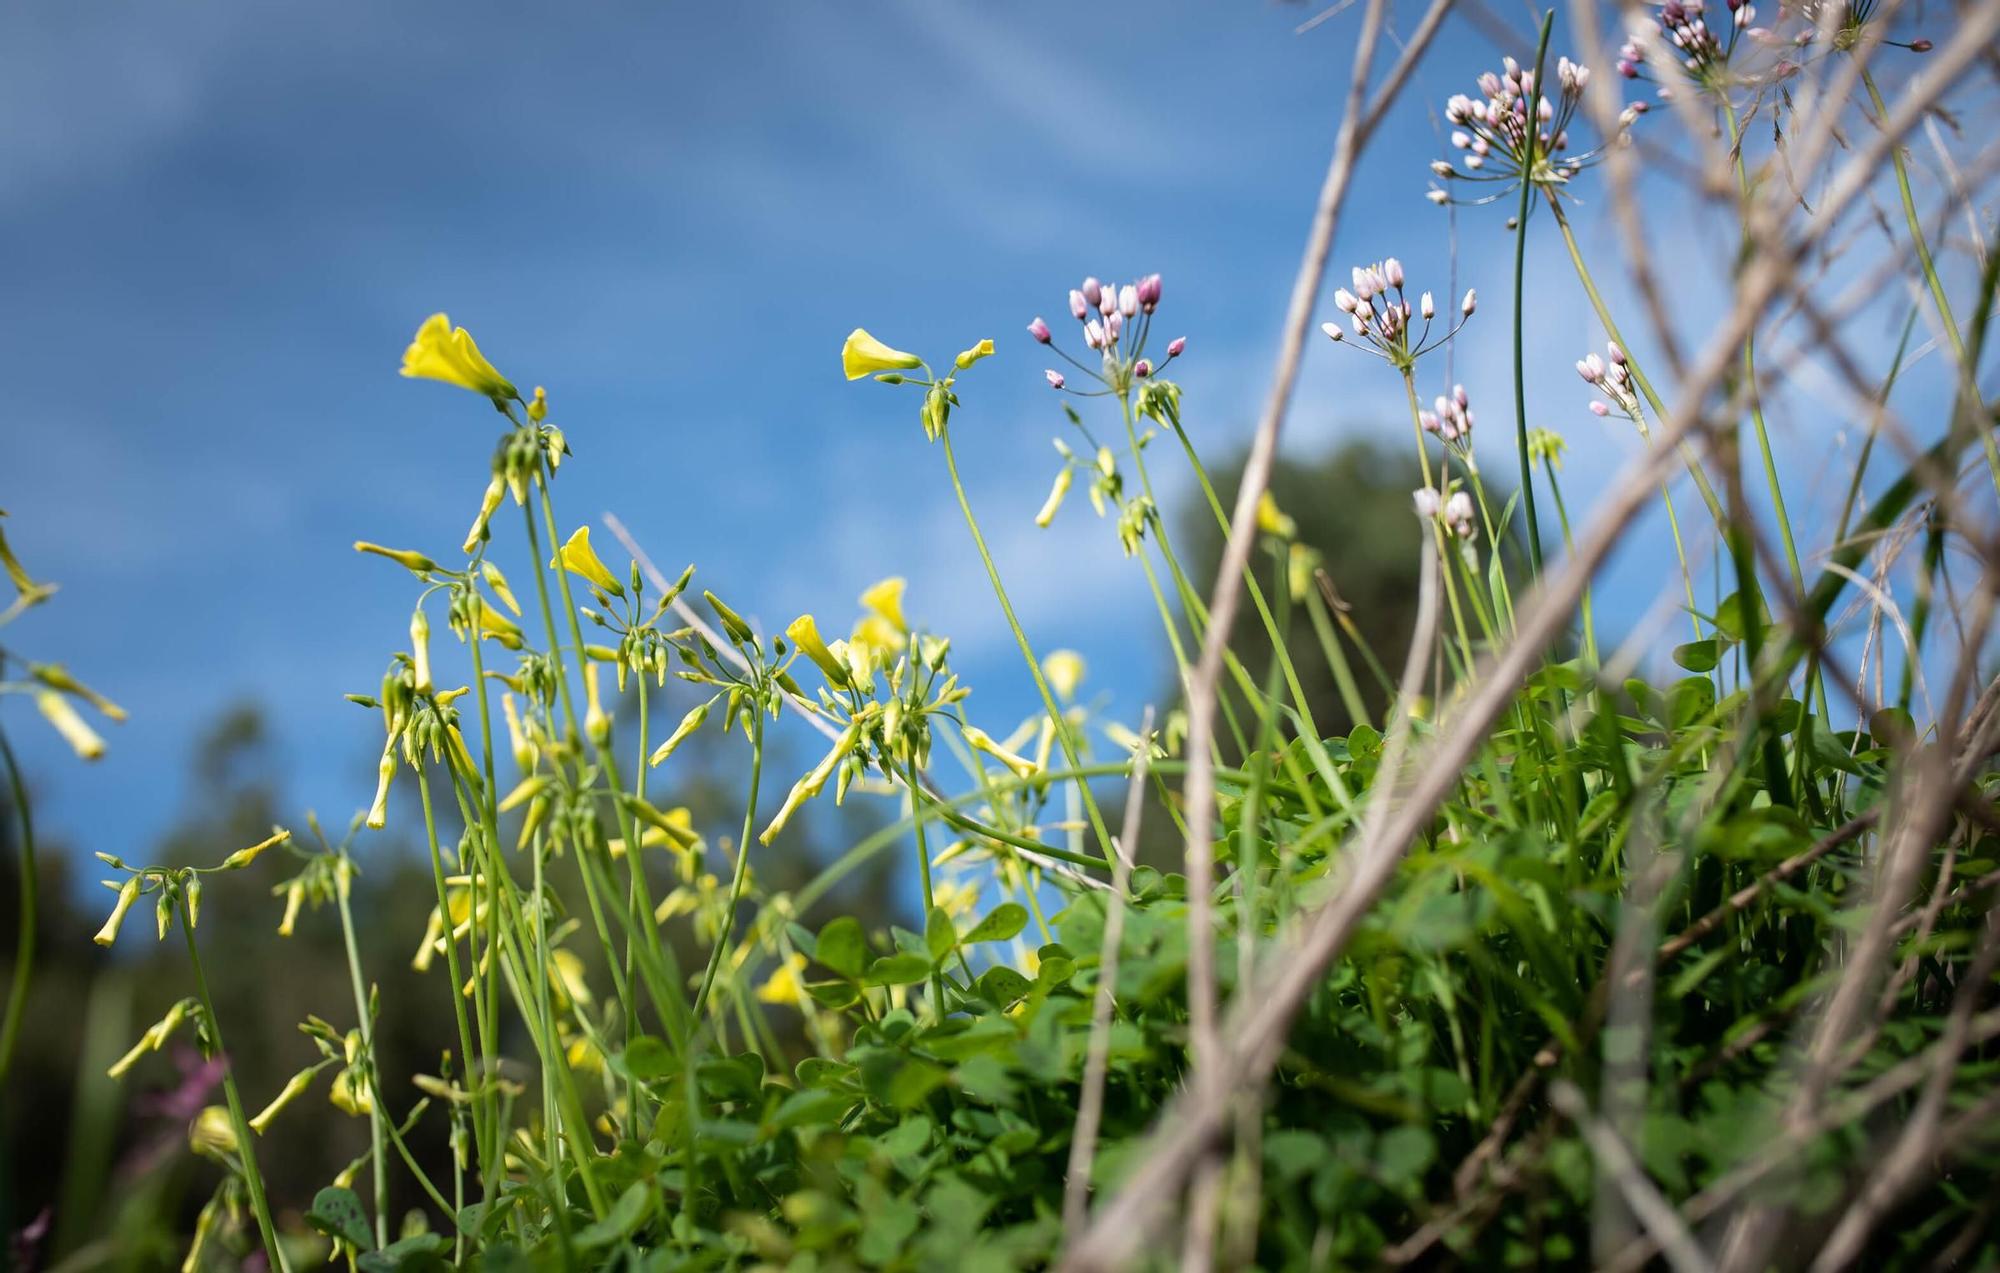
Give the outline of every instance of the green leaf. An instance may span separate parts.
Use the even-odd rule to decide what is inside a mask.
[[[630,1237],[648,1218],[654,1208],[655,1196],[648,1181],[639,1181],[627,1188],[605,1217],[579,1230],[571,1241],[578,1250],[589,1250],[610,1245]]]
[[[836,1009],[850,1006],[859,999],[859,991],[852,982],[844,980],[807,983],[805,988],[810,996],[819,1004]]]
[[[1016,903],[1004,903],[982,918],[964,938],[965,944],[1008,940],[1021,932],[1026,925],[1029,917],[1025,908]]]
[[[829,921],[821,930],[818,936],[816,958],[820,964],[851,980],[858,980],[864,970],[867,956],[865,935],[859,921],[852,917],[842,916]]]
[[[373,1235],[360,1199],[351,1189],[328,1186],[318,1191],[305,1218],[316,1229],[330,1237],[343,1240],[364,1253],[374,1248]]]
[[[952,919],[942,908],[932,907],[926,926],[925,941],[932,962],[940,962],[957,946],[958,938]]]
[[[1715,668],[1720,660],[1718,642],[1713,638],[1675,646],[1671,655],[1677,664],[1690,672],[1705,673]]]
[[[362,1255],[358,1262],[359,1268],[367,1273],[412,1273],[417,1270],[443,1269],[447,1267],[440,1254],[449,1246],[449,1240],[439,1233],[420,1233],[403,1238],[380,1250]]]
[[[907,953],[899,953],[878,958],[868,968],[864,983],[871,985],[908,985],[923,981],[931,971],[930,963],[921,956]]]
[[[794,1092],[786,1098],[768,1120],[774,1130],[813,1125],[828,1125],[838,1123],[847,1110],[853,1107],[859,1098],[852,1094],[829,1090],[806,1090]]]
[[[668,1044],[654,1036],[638,1035],[629,1040],[621,1055],[624,1067],[632,1077],[643,1082],[662,1077],[674,1070],[674,1059]]]
[[[978,992],[997,1007],[1005,1008],[1029,992],[1033,984],[1016,970],[1001,965],[990,969],[977,980]]]

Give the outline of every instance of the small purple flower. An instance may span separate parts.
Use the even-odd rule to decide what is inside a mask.
[[[1088,306],[1094,307],[1100,304],[1102,293],[1102,284],[1094,275],[1085,279],[1079,293]]]
[[[1043,319],[1037,315],[1027,327],[1029,333],[1038,343],[1051,344],[1052,336],[1051,330]]]
[[[1187,343],[1187,337],[1177,337],[1168,344],[1168,355],[1169,359],[1179,357],[1183,352]]]
[[[1144,379],[1151,375],[1153,368],[1150,360],[1141,358],[1135,365],[1133,371],[1135,378]]]
[[[1049,385],[1052,389],[1061,390],[1065,385],[1065,377],[1058,371],[1050,369],[1044,372]]]
[[[1109,343],[1115,344],[1119,341],[1123,333],[1125,315],[1122,310],[1115,309],[1106,316],[1105,327]]]

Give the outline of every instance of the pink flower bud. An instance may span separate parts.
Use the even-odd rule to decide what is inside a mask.
[[[1600,382],[1604,373],[1604,365],[1601,359],[1594,353],[1577,362],[1576,368],[1580,377],[1588,383],[1595,384]]]
[[[1473,314],[1476,308],[1476,289],[1468,289],[1462,302],[1461,309],[1462,315],[1469,317]]]
[[[1150,360],[1140,359],[1134,366],[1133,373],[1136,378],[1143,379],[1148,377],[1152,374],[1153,368]]]
[[[1932,50],[1934,46],[1932,41],[1927,38],[1920,38],[1908,44],[1909,51],[1920,53],[1926,53]]]
[[[1469,395],[1462,384],[1454,384],[1452,392],[1452,398],[1457,407],[1462,410],[1469,406]]]
[[[1042,317],[1036,316],[1027,327],[1029,334],[1040,343],[1049,344],[1052,338],[1050,329]]]
[[[1185,337],[1177,337],[1168,344],[1168,358],[1175,358],[1182,354],[1186,346],[1187,341]]]
[[[1427,192],[1426,197],[1433,204],[1441,206],[1447,203],[1449,199],[1447,192],[1441,189],[1433,189]]]
[[[1148,314],[1152,313],[1162,298],[1162,279],[1160,274],[1154,273],[1141,280],[1137,286],[1138,300],[1143,310]]]
[[[1094,307],[1098,305],[1101,299],[1102,291],[1102,286],[1100,282],[1094,275],[1086,278],[1082,285],[1080,294],[1088,305]]]
[[[1072,289],[1068,295],[1070,309],[1074,318],[1082,321],[1087,311],[1087,300],[1081,291]]]
[[[1627,363],[1627,357],[1622,347],[1616,341],[1607,343],[1607,351],[1611,362],[1621,366]]]
[[[1087,323],[1084,329],[1084,339],[1087,347],[1093,349],[1101,349],[1105,343],[1105,335],[1103,326],[1097,321],[1093,319]]]
[[[1412,500],[1415,511],[1419,517],[1428,519],[1437,517],[1439,509],[1439,502],[1436,492],[1428,487],[1418,489],[1412,493]]]
[[[1065,377],[1058,371],[1050,369],[1044,372],[1049,385],[1052,389],[1061,390],[1065,385]]]
[[[1405,277],[1403,267],[1398,258],[1391,257],[1385,261],[1382,268],[1383,276],[1389,287],[1400,289],[1403,285]]]
[[[1419,411],[1418,417],[1420,425],[1426,432],[1435,433],[1439,431],[1439,418],[1437,414],[1429,410]]]
[[[1136,316],[1139,306],[1138,288],[1128,283],[1120,289],[1118,295],[1118,310],[1124,317],[1129,318]]]
[[[1332,341],[1338,343],[1344,341],[1344,335],[1337,324],[1330,322],[1326,322],[1321,325],[1322,332]]]
[[[1598,400],[1594,400],[1589,403],[1589,408],[1593,414],[1601,418],[1610,415],[1610,407],[1605,403]]]
[[[1120,310],[1113,310],[1106,318],[1106,332],[1108,341],[1115,344],[1122,337],[1125,314]]]
[[[1435,314],[1435,306],[1432,292],[1426,291],[1421,294],[1419,307],[1422,318],[1427,321],[1431,320]]]
[[[1356,297],[1346,289],[1337,289],[1334,297],[1337,308],[1347,313],[1352,313],[1358,308],[1360,303]]]

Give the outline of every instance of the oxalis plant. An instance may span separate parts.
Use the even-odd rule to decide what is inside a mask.
[[[299,1071],[273,1093],[224,1090],[189,1135],[222,1174],[194,1234],[188,1270],[260,1253],[269,1266],[769,1268],[1316,1268],[1408,1264],[1713,1268],[1979,1265],[2000,1259],[2000,1010],[1995,787],[2000,683],[1990,679],[2000,458],[1979,376],[2000,265],[1977,199],[1989,164],[1967,162],[1928,211],[1903,142],[2000,36],[2000,2],[1965,5],[1946,44],[1890,38],[1895,5],[1822,5],[1778,14],[1669,2],[1629,28],[1610,75],[1539,46],[1446,102],[1431,203],[1511,208],[1513,430],[1487,430],[1447,360],[1494,319],[1436,262],[1380,256],[1317,302],[1355,159],[1431,42],[1448,3],[1434,5],[1383,72],[1384,3],[1362,15],[1354,87],[1285,330],[1276,385],[1235,490],[1205,469],[1173,370],[1188,341],[1155,337],[1167,296],[1159,274],[1067,290],[1073,338],[1031,321],[1060,410],[1056,476],[1034,522],[1050,526],[1076,485],[1145,579],[1181,693],[1155,713],[1107,716],[1078,653],[1037,648],[989,550],[979,511],[961,480],[953,430],[983,427],[976,387],[1009,366],[987,339],[934,363],[856,328],[840,351],[844,373],[915,401],[918,429],[882,442],[934,449],[1040,705],[1023,721],[977,723],[947,635],[928,629],[899,577],[868,587],[846,629],[807,613],[773,634],[683,573],[666,579],[621,531],[620,568],[555,503],[571,440],[543,389],[525,396],[441,313],[420,327],[401,369],[489,401],[500,427],[469,534],[454,553],[356,544],[410,577],[410,638],[358,703],[384,730],[375,799],[344,835],[280,830],[208,867],[130,865],[104,854],[118,898],[100,941],[151,895],[160,937],[181,931],[190,990],[112,1069],[133,1073],[178,1032],[227,1057],[196,939],[202,881],[213,870],[271,874],[283,931],[338,922],[354,993],[300,1022]],[[1401,391],[1415,447],[1406,542],[1418,613],[1407,649],[1369,649],[1340,596],[1340,546],[1310,543],[1266,487],[1293,377],[1307,355]],[[391,1075],[376,1063],[374,966],[405,953],[352,914],[356,837],[390,821],[396,785],[414,786],[436,903],[413,956],[455,1037],[431,1073]],[[1576,222],[1592,189],[1634,235],[1670,180],[1643,168],[1647,129],[1671,132],[1723,268],[1693,330],[1643,251],[1624,254],[1630,287],[1600,288]],[[1814,357],[1854,450],[1830,517],[1792,518],[1805,479],[1780,465],[1770,426]],[[259,1168],[315,1091],[369,1127],[369,1150],[310,1199],[272,1200]],[[808,803],[878,800],[887,821],[799,890],[772,890],[757,869]],[[1530,340],[1529,235],[1559,240],[1598,329],[1587,349]],[[742,822],[712,827],[670,801],[676,752],[701,730],[716,733],[742,790]],[[1590,583],[1617,548],[1673,562],[1657,613],[1615,633],[1591,606]],[[840,877],[876,854],[906,854],[913,919],[819,913]],[[1564,443],[1594,447],[1615,420],[1644,443],[1629,470],[1579,502],[1562,487]],[[1224,543],[1219,571],[1198,576],[1161,503],[1184,489]],[[1529,367],[1582,381],[1572,412],[1530,424]],[[1901,344],[1858,357],[1859,305],[1900,303]],[[1952,273],[1940,230],[1973,208],[1978,277]],[[88,692],[30,668],[43,713],[85,741],[59,705]],[[1270,650],[1249,660],[1230,645],[1241,600]],[[1889,55],[1926,59],[1890,100],[1874,70]],[[780,771],[779,730],[818,749],[805,772]],[[1340,721],[1303,688],[1316,659],[1337,687]],[[1658,500],[1669,543],[1633,543],[1635,520]],[[672,677],[697,699],[677,721],[654,720]],[[442,1160],[411,1148],[427,1119],[448,1133]],[[1884,190],[1908,211],[1901,224],[1862,212]],[[428,1204],[391,1225],[397,1181]],[[1594,9],[1579,8],[1579,45],[1603,44]],[[1149,827],[1181,853],[1139,860]]]

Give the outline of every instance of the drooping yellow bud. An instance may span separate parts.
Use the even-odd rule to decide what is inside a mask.
[[[878,372],[919,368],[923,361],[915,355],[888,347],[858,326],[847,337],[842,349],[842,363],[845,376],[850,382]]]
[[[1066,464],[1056,475],[1049,494],[1034,519],[1037,527],[1047,528],[1059,510],[1073,482],[1073,469]]]
[[[898,575],[883,579],[869,588],[859,597],[860,605],[887,621],[898,633],[907,633],[908,626],[904,616],[903,599],[906,587],[906,580]]]
[[[1060,649],[1050,653],[1043,661],[1043,670],[1051,687],[1059,698],[1066,702],[1073,700],[1077,689],[1086,674],[1086,662],[1078,652],[1068,649]]]
[[[33,679],[46,687],[81,698],[111,720],[122,722],[129,716],[124,709],[101,694],[79,681],[61,664],[30,664],[29,672]]]
[[[593,743],[601,746],[609,742],[611,730],[611,719],[602,708],[599,684],[599,664],[586,662],[583,669],[587,706],[584,723],[586,733]]]
[[[851,752],[859,732],[858,724],[850,723],[819,763],[793,786],[781,808],[759,837],[760,843],[768,846],[786,824],[795,811],[807,800],[819,794],[839,763]]]
[[[284,887],[284,894],[286,903],[281,922],[277,929],[278,935],[286,937],[293,935],[296,919],[304,899],[304,882],[296,879]]]
[[[552,569],[565,569],[584,578],[601,592],[620,597],[625,595],[625,588],[611,573],[594,551],[590,541],[588,526],[578,528],[549,563]]]
[[[703,597],[716,614],[730,637],[735,640],[746,642],[754,639],[754,632],[745,620],[710,591],[704,590]]]
[[[414,689],[420,693],[432,689],[432,680],[428,645],[429,625],[424,611],[419,608],[413,611],[409,631],[412,647]]]
[[[785,629],[786,637],[820,669],[829,682],[837,686],[844,686],[848,683],[847,670],[833,655],[818,633],[815,620],[811,614],[802,614]]]
[[[534,422],[539,423],[547,416],[547,399],[544,387],[538,386],[533,390],[533,395],[527,405],[526,412],[529,419]]]
[[[145,1054],[159,1050],[186,1017],[191,1001],[184,999],[175,1003],[161,1020],[147,1029],[133,1048],[107,1070],[108,1077],[119,1079]]]
[[[280,1092],[260,1113],[249,1120],[248,1125],[257,1135],[262,1136],[270,1124],[280,1112],[310,1086],[320,1067],[314,1066],[301,1071],[294,1075]]]
[[[546,790],[553,780],[549,774],[534,774],[524,779],[497,804],[497,811],[503,813],[508,812],[532,799]]]
[[[514,596],[503,573],[489,560],[481,562],[481,569],[484,580],[508,611],[518,618],[522,613],[520,605]]]
[[[203,886],[200,876],[195,876],[190,879],[186,888],[188,927],[194,930],[198,925]]]
[[[684,740],[698,730],[704,723],[715,700],[711,699],[688,711],[676,728],[648,758],[649,767],[656,767],[670,756]]]
[[[37,709],[81,758],[87,760],[98,760],[105,752],[105,742],[79,715],[67,697],[55,690],[43,689],[35,692],[34,698]]]
[[[481,596],[478,623],[481,634],[498,642],[507,649],[517,650],[523,647],[520,627]]]
[[[957,355],[954,364],[960,369],[968,368],[981,359],[991,356],[995,351],[995,342],[991,338],[981,340],[975,345]]]
[[[190,1147],[198,1154],[221,1161],[238,1151],[239,1143],[229,1111],[223,1107],[211,1105],[203,1108],[191,1123],[189,1130]]]
[[[1020,777],[1032,777],[1038,770],[1034,762],[1006,748],[994,740],[984,731],[972,726],[965,726],[962,730],[965,740],[974,750],[986,753],[999,760]]]
[[[329,1102],[352,1117],[361,1117],[371,1113],[374,1108],[372,1096],[364,1083],[359,1082],[356,1071],[350,1067],[341,1070],[336,1076],[329,1093]]]
[[[515,387],[483,356],[469,332],[461,327],[453,329],[446,314],[439,312],[425,321],[404,353],[401,374],[410,378],[428,378],[459,386],[488,396],[498,405],[518,397]]]
[[[381,829],[386,823],[386,806],[391,784],[396,770],[396,761],[392,742],[384,751],[378,763],[378,783],[373,802],[366,818],[366,825],[372,829]]]
[[[395,550],[366,541],[356,541],[353,546],[356,551],[382,556],[398,563],[415,573],[422,574],[436,569],[436,563],[423,554],[409,550]]]
[[[472,553],[480,542],[486,538],[488,523],[506,493],[506,483],[503,477],[497,474],[492,477],[482,497],[481,505],[462,547],[462,551]]]
[[[120,888],[112,911],[101,928],[94,936],[93,941],[100,946],[109,946],[114,943],[126,914],[139,897],[141,889],[141,876],[134,875],[128,878]]]

